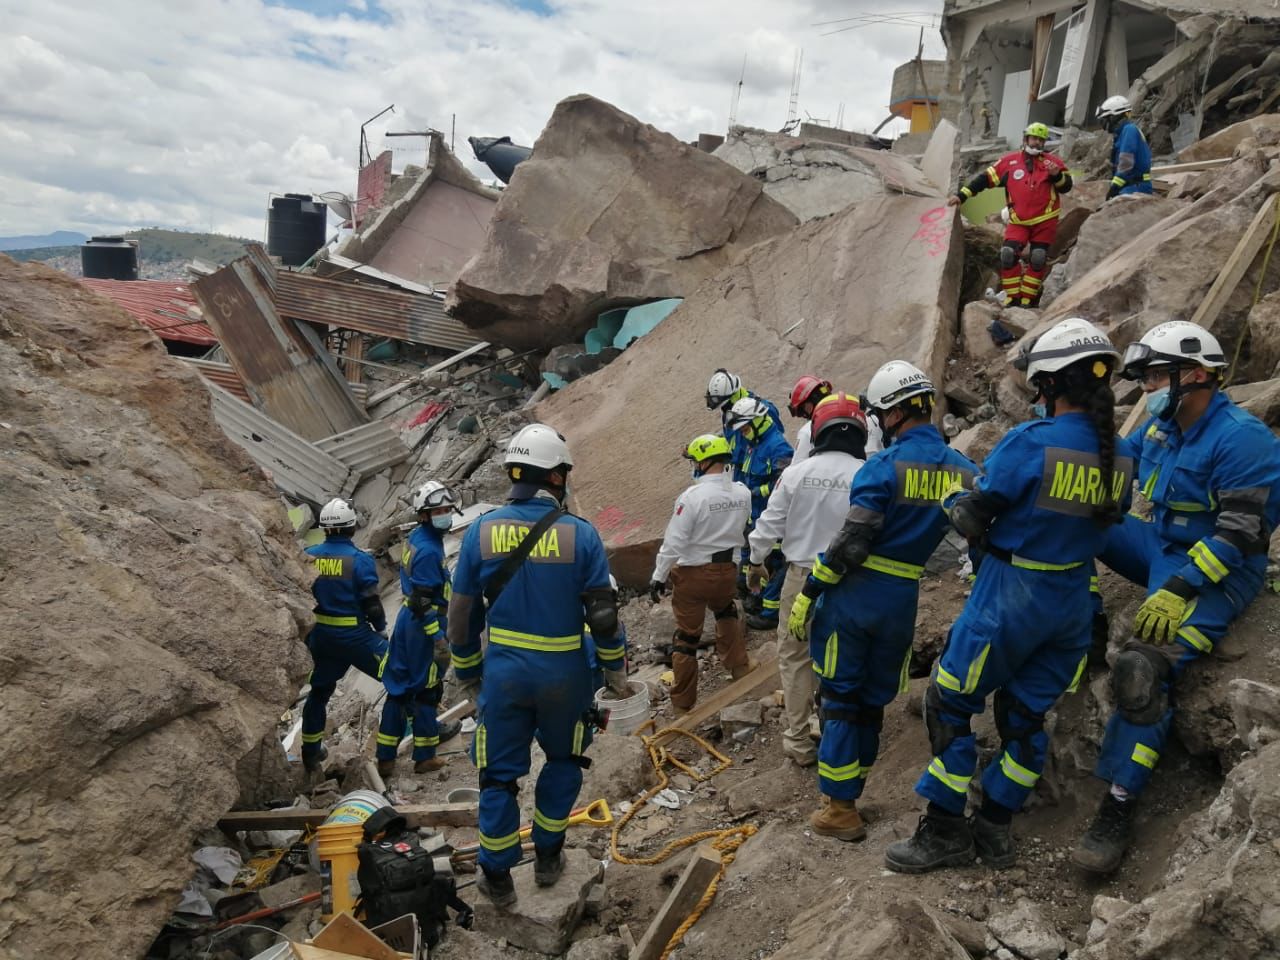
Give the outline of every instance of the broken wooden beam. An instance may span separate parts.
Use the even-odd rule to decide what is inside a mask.
[[[767,683],[776,683],[778,678],[778,662],[776,657],[771,657],[758,664],[754,670],[699,703],[687,713],[675,719],[667,728],[691,731],[701,724],[716,717],[724,708],[753,693]],[[676,735],[671,732],[659,734],[655,742],[660,743]]]
[[[490,342],[482,341],[468,347],[400,382],[371,395],[367,398],[366,406],[371,407],[380,402],[398,394],[404,390],[422,381],[433,374],[444,370],[462,360],[490,347]]]
[[[692,858],[638,944],[630,953],[629,960],[658,960],[673,935],[699,903],[713,879],[718,875],[721,866],[720,855],[709,847],[704,845],[696,849]]]
[[[1211,169],[1231,163],[1232,157],[1214,159],[1164,165],[1151,167],[1150,173],[1154,178],[1167,175]]]
[[[227,832],[246,830],[300,830],[309,826],[316,827],[324,823],[331,811],[324,809],[303,809],[290,808],[277,810],[245,811],[231,811],[218,820],[217,826]],[[404,805],[395,809],[407,819],[410,828],[442,826],[478,826],[478,806],[474,803],[444,803],[436,804]]]

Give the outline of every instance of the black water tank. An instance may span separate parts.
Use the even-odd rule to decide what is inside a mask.
[[[138,241],[117,236],[95,236],[81,246],[82,273],[85,278],[91,278],[135,281],[139,279]]]
[[[306,194],[288,194],[273,199],[269,213],[267,250],[269,254],[280,257],[282,264],[289,266],[300,266],[313,256],[326,243],[327,207]]]
[[[509,183],[516,166],[531,156],[533,149],[512,143],[510,137],[484,138],[472,136],[468,138],[476,158],[487,165],[497,178],[504,183]]]

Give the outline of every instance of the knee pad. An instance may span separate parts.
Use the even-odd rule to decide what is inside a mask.
[[[884,707],[873,707],[864,705],[859,708],[857,721],[860,726],[868,727],[879,733],[883,727]]]
[[[673,636],[673,653],[677,653],[696,658],[698,650],[698,645],[701,639],[701,634],[694,634],[676,630]]]
[[[1001,687],[995,693],[993,699],[993,713],[998,734],[1003,745],[1017,742],[1028,743],[1030,738],[1043,729],[1046,715],[1036,713],[1027,707],[1010,692]],[[1022,722],[1015,724],[1015,719]]]
[[[482,791],[486,789],[496,789],[505,791],[509,793],[513,796],[517,796],[519,792],[519,783],[516,781],[506,781],[495,778],[482,771],[479,777],[479,786]]]
[[[1013,267],[1017,262],[1019,248],[1005,245],[1000,248],[1000,263],[1002,268],[1009,269]]]
[[[413,697],[414,703],[432,706],[437,705],[442,698],[443,690],[443,684],[437,684],[436,686],[424,688],[415,692]]]
[[[720,610],[713,613],[714,620],[733,619],[739,619],[739,614],[736,601],[731,600],[727,606]]]
[[[933,756],[941,756],[955,739],[971,735],[970,717],[966,717],[962,724],[951,724],[942,717],[943,705],[940,690],[936,683],[931,683],[926,692],[924,699],[925,724]]]
[[[1167,710],[1169,703],[1167,685],[1172,669],[1163,655],[1140,644],[1130,644],[1118,655],[1111,673],[1111,686],[1119,712],[1129,722],[1141,725],[1150,725],[1158,722]]]
[[[1047,262],[1048,252],[1048,248],[1037,245],[1032,247],[1029,257],[1029,264],[1032,269],[1038,271],[1043,270]]]

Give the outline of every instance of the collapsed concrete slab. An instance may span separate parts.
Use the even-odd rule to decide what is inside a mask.
[[[1246,139],[1257,138],[1265,132],[1280,133],[1280,114],[1271,113],[1238,122],[1204,138],[1195,142],[1178,153],[1178,161],[1182,163],[1231,157],[1236,148]]]
[[[940,190],[911,161],[890,152],[734,126],[725,142],[713,154],[746,174],[764,182],[764,192],[781,203],[802,222],[835,213],[852,203],[873,196],[901,193],[923,196],[940,196]]]
[[[239,794],[236,763],[272,733],[282,707],[293,700],[309,661],[299,635],[309,625],[311,598],[284,509],[270,483],[212,419],[208,394],[195,371],[168,356],[157,339],[116,306],[49,268],[0,258],[0,395],[5,453],[0,459],[0,551],[14,566],[0,620],[0,716],[6,734],[0,740],[0,956],[140,957],[173,908],[193,871],[192,840],[230,808]]]
[[[935,200],[907,197],[869,198],[826,220],[812,222],[779,239],[760,245],[738,264],[703,285],[657,327],[605,369],[573,383],[538,406],[536,415],[565,432],[575,456],[573,479],[577,512],[595,522],[611,551],[614,574],[633,587],[645,584],[675,497],[688,481],[687,464],[680,455],[689,438],[721,429],[719,415],[707,410],[702,396],[710,373],[722,365],[736,372],[749,388],[782,404],[798,373],[809,370],[830,378],[838,388],[862,393],[875,370],[890,358],[910,359],[943,384],[946,359],[955,333],[963,249],[958,215]],[[784,424],[793,436],[795,423]]]
[[[450,305],[451,313],[487,339],[516,349],[547,348],[581,339],[602,310],[656,299],[689,296],[701,281],[730,265],[748,247],[793,228],[797,218],[764,193],[761,182],[598,99],[581,94],[561,101],[536,143],[533,157],[521,163],[497,207],[485,245],[459,276]]]

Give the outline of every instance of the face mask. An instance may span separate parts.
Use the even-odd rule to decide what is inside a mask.
[[[1031,410],[1034,418],[1039,419],[1044,419],[1048,417],[1047,405],[1043,403],[1033,403],[1031,406]]]
[[[435,529],[447,532],[452,528],[453,519],[451,514],[444,514],[442,515],[433,515],[431,518],[431,524]]]
[[[1043,148],[1027,146],[1024,146],[1024,151],[1031,156],[1038,156],[1043,153]]]
[[[1145,401],[1148,412],[1156,418],[1165,419],[1172,413],[1171,408],[1170,388],[1166,386],[1146,395]]]

